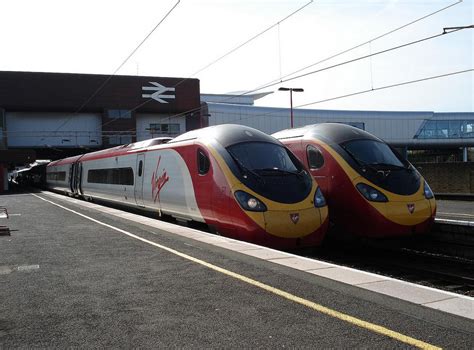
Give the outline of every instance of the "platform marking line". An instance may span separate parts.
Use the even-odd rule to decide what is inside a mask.
[[[473,226],[474,222],[472,221],[468,221],[452,219],[439,218],[435,218],[435,222],[443,224],[444,223],[451,223],[464,226]]]
[[[192,237],[192,235],[182,235],[182,236],[213,245],[213,242],[210,242],[210,237],[215,237],[216,240],[236,241],[233,239],[215,235],[187,227],[183,228],[174,224],[166,223],[162,221],[141,216],[142,220],[138,221],[130,217],[127,217],[127,213],[117,209],[109,214],[126,219],[170,233],[182,234],[175,231],[182,228],[186,231],[206,236],[206,238],[202,239],[198,237]],[[98,211],[103,211],[104,206],[69,197],[44,190],[41,194],[63,201],[75,204],[80,206]],[[396,279],[386,276],[382,276],[386,281],[393,281],[405,285],[433,292],[442,293],[458,299],[474,300],[474,298],[456,293],[444,291],[430,287]],[[354,271],[361,274],[370,276],[381,277],[377,274],[344,266],[333,264],[326,262],[318,261],[324,264],[329,268],[333,267],[349,271]],[[308,258],[280,251],[276,251],[287,255],[282,259],[287,259],[290,257],[295,257],[304,260],[314,260]],[[254,246],[261,250],[264,249],[272,250],[272,249],[260,246],[247,242],[239,241],[247,245]],[[276,263],[275,258],[270,259],[262,259],[264,260]],[[160,226],[150,225],[149,222],[158,223]],[[247,251],[236,251],[249,255]],[[334,278],[333,280],[343,283],[343,281]],[[474,222],[463,222],[460,223],[469,223],[473,226]],[[428,303],[419,303],[419,305],[428,305]],[[437,222],[444,219],[435,218]],[[139,214],[130,214],[134,216],[139,216]],[[307,272],[309,270],[300,270]],[[151,231],[144,230],[150,233]],[[384,294],[389,296],[391,294]],[[330,277],[324,277],[331,279]]]
[[[449,215],[454,216],[458,216],[473,217],[474,219],[474,215],[473,214],[461,213],[455,213],[441,212],[437,212],[437,215],[440,215],[444,216]]]
[[[428,349],[433,350],[442,348],[405,335],[376,324],[351,316],[297,296],[290,293],[242,275],[223,268],[205,261],[180,252],[176,250],[146,239],[88,216],[48,200],[32,193],[32,195],[44,201],[80,216],[86,219],[116,231],[143,242],[161,249],[178,256],[206,267],[210,269],[226,275],[274,294],[314,310],[318,312],[346,322],[359,327],[394,339],[401,342],[423,349]]]

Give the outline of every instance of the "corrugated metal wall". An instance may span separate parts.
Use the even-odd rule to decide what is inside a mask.
[[[36,113],[26,112],[6,112],[6,127],[7,143],[8,147],[76,147],[87,146],[96,147],[102,144],[101,133],[101,114],[85,113],[78,114],[73,116],[72,113],[52,113],[40,112]]]

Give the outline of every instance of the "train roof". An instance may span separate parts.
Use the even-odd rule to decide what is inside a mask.
[[[361,139],[367,139],[382,142],[384,141],[373,135],[363,130],[346,124],[338,123],[320,123],[299,128],[283,130],[272,135],[273,136],[278,139],[287,139],[304,137],[307,138],[320,138],[333,143],[340,144],[349,141]]]
[[[247,126],[234,124],[221,124],[191,131],[183,134],[175,138],[168,143],[171,144],[196,139],[196,140],[203,139],[214,139],[224,147],[228,147],[228,146],[243,142],[267,142],[280,144],[280,142],[273,137],[258,130]]]
[[[173,139],[169,137],[161,137],[129,144],[114,147],[63,159],[52,162],[47,166],[53,166],[70,164],[80,160],[87,161],[118,156],[145,151],[149,149],[155,149],[156,146],[167,144],[172,145],[191,140],[206,139],[204,140],[215,139],[224,147],[243,142],[266,142],[282,144],[273,137],[255,129],[243,125],[227,124],[223,124],[195,130],[185,133]]]
[[[88,153],[81,155],[75,156],[54,161],[48,164],[48,166],[53,166],[69,164],[76,162],[80,159],[85,160],[91,160],[123,155],[125,154],[137,152],[144,149],[147,149],[153,146],[169,143],[168,142],[173,139],[170,137],[158,137],[160,138],[155,138],[137,142],[118,146],[106,149]]]
[[[67,164],[73,163],[83,156],[84,155],[77,155],[79,156],[75,156],[57,160],[55,161],[50,162],[47,166],[49,167],[51,166],[55,166]]]

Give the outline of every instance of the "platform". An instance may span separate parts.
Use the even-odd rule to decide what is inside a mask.
[[[470,201],[443,200],[437,200],[437,210],[436,219],[441,222],[454,222],[452,223],[460,222],[464,223],[471,222],[474,227],[474,202]]]
[[[364,347],[391,348],[412,346],[424,348],[435,347],[474,349],[474,299],[387,278],[244,243],[122,211],[49,193],[0,196],[3,205],[10,213],[9,226],[17,230],[8,237],[0,238],[0,348],[23,347],[94,347],[261,348],[289,347],[294,348],[341,348]]]

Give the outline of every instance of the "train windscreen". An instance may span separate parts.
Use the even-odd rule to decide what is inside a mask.
[[[356,161],[362,165],[375,165],[380,164],[397,167],[407,167],[397,156],[387,144],[372,140],[354,140],[344,143],[342,146]]]
[[[267,142],[242,142],[244,143],[235,144],[226,148],[236,167],[232,171],[244,184],[257,193],[271,200],[284,203],[295,203],[303,200],[310,194],[312,187],[312,179],[309,173],[305,171],[303,166],[294,155],[281,145]]]
[[[297,173],[302,170],[300,165],[291,157],[286,149],[278,144],[263,142],[248,142],[244,143],[241,143],[230,146],[227,149],[234,159],[238,162],[240,166],[255,172],[266,171],[281,171],[291,173]]]

